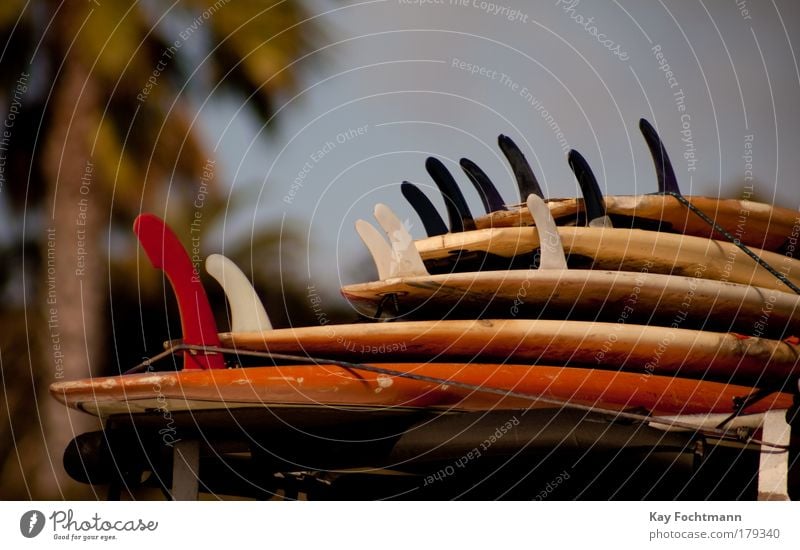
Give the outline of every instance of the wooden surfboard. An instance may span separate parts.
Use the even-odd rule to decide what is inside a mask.
[[[703,327],[718,332],[739,332],[745,334],[787,336],[800,334],[800,296],[753,286],[645,272],[622,272],[618,271],[539,269],[470,272],[398,278],[344,286],[340,291],[350,302],[374,308],[388,295],[394,296],[403,317],[458,314],[486,316],[490,313],[502,313],[501,317],[605,320],[669,326],[679,316],[687,326]]]
[[[796,256],[799,252],[797,240],[800,233],[800,212],[753,201],[692,196],[686,199],[747,246]],[[668,195],[652,194],[653,195],[605,196],[606,214],[610,216],[616,227],[653,228],[706,238],[723,238],[705,222],[683,205],[674,197]],[[505,210],[500,210],[474,220],[477,228],[524,226],[533,225],[533,220],[526,206]],[[550,199],[547,203],[553,216],[559,224],[584,223],[582,217],[585,211],[583,198],[567,198],[563,199]]]
[[[559,227],[558,230],[570,267],[588,267],[605,270],[643,271],[718,280],[792,292],[789,288],[731,243],[696,237],[651,231],[610,228]],[[429,269],[450,271],[454,264],[463,262],[473,271],[482,270],[480,266],[493,258],[510,259],[517,257],[528,258],[539,246],[539,236],[535,227],[507,227],[452,233],[416,241],[417,248]],[[800,284],[800,261],[774,252],[752,249],[766,262],[789,278],[795,284]]]
[[[502,396],[438,383],[418,381],[398,376],[378,375],[330,365],[299,365],[292,366],[205,370],[186,370],[177,372],[137,374],[54,383],[50,388],[51,395],[68,406],[101,417],[116,415],[145,414],[160,410],[173,412],[188,411],[197,412],[222,409],[306,407],[323,408],[333,417],[340,408],[395,409],[403,410],[480,411],[504,409],[524,409],[554,406],[519,397]],[[696,380],[587,369],[517,365],[440,363],[375,364],[393,370],[565,401],[572,403],[616,410],[644,409],[654,414],[716,414],[733,412],[733,399],[751,394],[753,388]],[[789,394],[775,393],[749,407],[745,412],[750,414],[791,407],[792,398]]]
[[[396,361],[482,361],[580,366],[653,374],[734,381],[750,385],[783,384],[800,371],[800,347],[787,342],[722,333],[654,326],[591,322],[539,320],[447,320],[355,324],[283,329],[253,333],[224,333],[220,335],[221,345],[232,348],[368,362],[376,359]]]

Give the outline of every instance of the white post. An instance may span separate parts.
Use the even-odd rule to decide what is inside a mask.
[[[783,450],[768,446],[762,444],[759,469],[758,490],[758,500],[790,500],[788,494],[788,478],[789,454],[788,450]],[[782,445],[788,445],[790,441],[791,427],[786,421],[786,410],[772,410],[765,414],[762,426],[762,435],[761,439],[767,442]]]

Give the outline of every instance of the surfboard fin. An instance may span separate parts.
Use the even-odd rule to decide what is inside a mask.
[[[655,129],[646,119],[642,118],[639,122],[640,130],[649,148],[654,164],[658,181],[658,193],[662,194],[669,193],[681,194],[672,164],[661,139]]]
[[[424,276],[429,274],[406,226],[389,207],[379,202],[374,209],[374,216],[387,235],[391,244],[393,256],[391,276],[396,277]]]
[[[357,233],[368,249],[378,272],[378,277],[381,281],[391,278],[392,266],[392,249],[378,230],[367,221],[359,219],[355,222],[355,226]]]
[[[448,231],[444,221],[429,198],[415,184],[405,181],[401,185],[401,192],[420,218],[428,237],[436,236],[446,234]]]
[[[549,208],[542,198],[534,194],[528,195],[527,204],[528,208],[533,218],[539,236],[540,246],[540,258],[539,269],[567,269],[567,264],[563,247],[556,223],[551,213]]]
[[[584,199],[584,205],[589,227],[613,227],[611,220],[606,214],[605,203],[598,183],[588,163],[582,155],[577,150],[570,150],[568,157],[568,162],[579,183]]]
[[[262,303],[250,281],[237,265],[230,259],[220,254],[212,254],[207,257],[205,264],[206,271],[219,283],[223,290],[229,303],[231,314],[231,332],[261,332],[273,329],[271,323]]]
[[[205,290],[187,252],[175,234],[162,219],[152,214],[141,214],[135,220],[133,230],[151,263],[155,268],[163,270],[175,293],[179,307],[183,342],[187,344],[202,346],[220,346],[216,324]],[[193,352],[185,351],[184,356],[184,370],[199,369],[220,369],[225,368],[223,357],[215,353]]]
[[[426,169],[433,180],[441,192],[444,199],[450,223],[450,232],[455,233],[462,232],[468,230],[473,230],[476,228],[474,220],[465,200],[453,176],[439,160],[433,157],[429,157],[426,161]]]
[[[530,165],[522,152],[512,139],[507,136],[501,134],[498,138],[498,143],[501,150],[507,159],[512,168],[519,189],[521,201],[526,201],[529,194],[534,194],[542,198],[544,197],[542,190],[534,173]]]
[[[468,177],[478,192],[487,214],[497,211],[507,210],[505,203],[496,187],[485,172],[473,162],[463,157],[460,161],[460,165],[462,169]]]

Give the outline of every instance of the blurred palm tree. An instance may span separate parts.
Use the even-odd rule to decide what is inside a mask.
[[[3,498],[73,498],[87,496],[86,489],[64,478],[61,453],[73,435],[93,428],[87,415],[69,413],[46,394],[48,385],[56,379],[72,379],[108,373],[108,363],[129,366],[166,334],[162,278],[149,268],[137,273],[137,252],[129,228],[140,211],[152,211],[167,218],[179,235],[188,235],[191,221],[200,215],[206,228],[221,208],[220,192],[212,185],[219,169],[216,160],[204,146],[188,91],[197,89],[199,76],[245,98],[260,117],[270,116],[276,95],[292,87],[295,74],[290,63],[309,49],[303,9],[292,1],[187,0],[167,6],[157,2],[93,1],[72,2],[7,0],[0,4],[0,104],[7,115],[0,131],[1,146],[0,211],[7,210],[6,226],[0,233],[4,303],[0,316],[0,369],[8,417],[0,426],[0,493]]]

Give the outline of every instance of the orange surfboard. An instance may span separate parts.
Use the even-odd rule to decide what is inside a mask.
[[[51,385],[50,393],[67,406],[101,417],[145,413],[161,410],[173,412],[250,408],[320,407],[335,415],[338,408],[346,408],[455,411],[480,411],[504,409],[552,408],[553,404],[515,396],[504,396],[451,385],[456,382],[606,409],[620,410],[643,409],[657,415],[733,413],[734,399],[751,393],[753,388],[698,380],[588,369],[502,364],[424,363],[375,363],[376,367],[446,380],[440,383],[372,373],[326,364],[148,373],[60,382]],[[792,395],[775,393],[744,410],[747,414],[787,408],[792,404]]]

